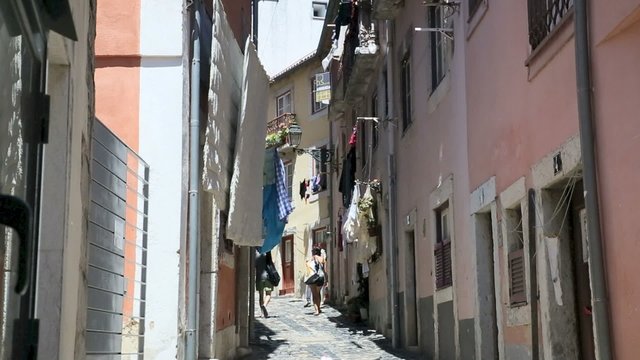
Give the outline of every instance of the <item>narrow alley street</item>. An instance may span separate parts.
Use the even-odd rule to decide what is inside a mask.
[[[262,318],[257,302],[255,308],[255,339],[251,342],[252,354],[242,359],[248,360],[271,359],[321,359],[325,360],[350,359],[366,360],[373,359],[417,359],[422,358],[405,350],[392,349],[391,341],[363,324],[352,323],[336,309],[328,305],[323,305],[321,316],[313,316],[313,311],[311,307],[304,307],[304,301],[294,297],[286,296],[273,298],[268,306],[269,318]]]

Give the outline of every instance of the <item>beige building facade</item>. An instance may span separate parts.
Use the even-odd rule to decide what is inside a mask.
[[[272,134],[280,123],[286,127],[295,121],[303,131],[299,146],[295,148],[286,143],[278,148],[285,167],[288,178],[287,183],[294,209],[286,225],[281,244],[272,251],[274,262],[281,268],[281,283],[278,290],[279,294],[305,295],[306,286],[303,281],[306,274],[306,262],[310,256],[312,247],[317,246],[328,250],[330,246],[330,234],[331,228],[329,206],[330,180],[331,170],[328,161],[323,161],[323,156],[327,156],[329,147],[329,128],[327,120],[328,103],[316,100],[315,94],[319,94],[316,84],[316,76],[321,84],[323,77],[328,78],[321,65],[318,57],[314,51],[271,78],[268,112],[271,121],[268,126],[268,133]]]

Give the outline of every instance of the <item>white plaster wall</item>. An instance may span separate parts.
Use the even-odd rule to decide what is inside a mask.
[[[279,1],[259,1],[258,26],[258,54],[268,75],[272,76],[278,73],[316,49],[323,24],[324,19],[313,19],[312,0],[281,0]],[[328,2],[328,0],[316,0],[320,2]]]
[[[148,248],[145,356],[151,359],[170,359],[176,357],[178,334],[179,265],[181,197],[181,182],[183,77],[181,61],[182,47],[182,0],[141,0],[140,52],[142,56],[140,74],[139,155],[150,165]]]
[[[177,56],[181,54],[182,50],[182,5],[183,1],[179,0],[141,0],[140,39],[140,54],[144,56]]]
[[[181,180],[182,129],[182,69],[180,56],[172,58],[143,58],[141,63],[140,82],[140,155],[150,166],[149,222],[147,284],[145,355],[151,359],[170,359],[176,356],[179,283],[179,258],[178,251],[180,246]]]

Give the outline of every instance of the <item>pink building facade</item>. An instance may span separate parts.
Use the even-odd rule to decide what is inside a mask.
[[[638,252],[637,227],[631,208],[640,196],[633,186],[640,173],[633,154],[638,153],[640,125],[632,116],[639,111],[635,98],[640,89],[631,63],[640,57],[640,2],[633,0],[615,2],[587,1],[593,120],[604,281],[598,281],[598,259],[588,235],[594,220],[586,211],[585,195],[592,192],[583,180],[590,164],[584,162],[580,133],[576,67],[581,55],[576,53],[576,12],[574,1],[497,2],[489,0],[455,2],[403,2],[378,0],[357,2],[356,40],[347,37],[342,58],[332,62],[332,101],[329,111],[337,166],[347,156],[349,135],[355,126],[358,130],[356,178],[365,182],[375,178],[382,181],[378,210],[381,249],[364,261],[358,254],[358,244],[341,244],[339,221],[345,210],[341,194],[333,188],[334,238],[330,260],[336,272],[332,286],[334,301],[344,302],[358,293],[356,277],[365,262],[368,273],[368,324],[393,338],[395,345],[441,359],[606,358],[607,346],[614,359],[633,359],[638,337],[637,282],[633,280]],[[331,28],[321,38],[319,50],[329,52]],[[330,2],[329,12],[339,13],[340,2]],[[604,312],[593,307],[595,299],[603,304]],[[377,126],[365,120],[366,116],[378,119]],[[373,54],[367,40],[379,46]],[[607,293],[598,295],[603,285]],[[339,165],[335,180],[340,181]]]

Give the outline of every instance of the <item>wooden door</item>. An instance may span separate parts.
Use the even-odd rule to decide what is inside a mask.
[[[282,286],[279,294],[288,294],[294,292],[294,262],[293,258],[294,250],[293,234],[282,238],[281,246],[282,268]]]

